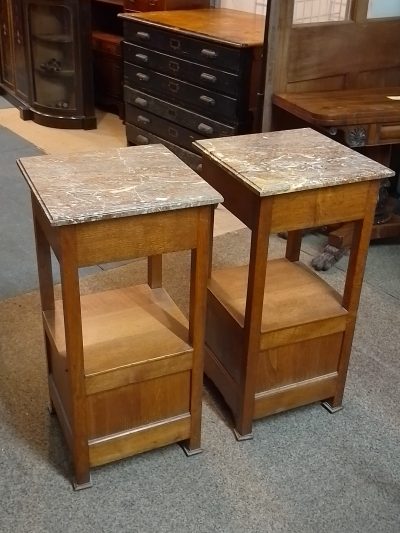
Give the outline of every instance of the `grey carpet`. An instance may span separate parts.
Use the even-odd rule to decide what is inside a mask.
[[[10,108],[14,106],[8,102],[4,97],[0,96],[0,109]]]
[[[38,284],[34,240],[29,189],[16,165],[16,159],[43,154],[42,150],[4,127],[0,126],[0,299],[14,296],[20,293],[36,289]],[[82,270],[82,275],[100,271],[99,266]],[[59,280],[58,264],[54,261],[54,274],[55,280]]]
[[[34,292],[0,302],[0,469],[0,523],[2,532],[35,533],[69,532],[208,533],[212,532],[291,533],[398,533],[400,521],[400,418],[397,405],[400,377],[399,349],[400,343],[400,300],[367,279],[364,285],[343,410],[332,416],[316,404],[257,421],[254,425],[254,440],[240,443],[233,438],[229,414],[219,396],[208,383],[204,389],[202,454],[188,459],[177,444],[94,469],[92,473],[93,488],[74,494],[69,483],[70,466],[67,451],[56,420],[46,412],[47,391],[38,295]],[[138,262],[87,277],[81,281],[83,292],[117,287],[145,280],[145,262]],[[248,253],[249,231],[241,231],[215,238],[214,261],[216,267],[244,263]],[[187,295],[188,253],[167,255],[165,271],[165,285],[182,309],[187,313]],[[343,271],[336,267],[325,275],[337,288],[343,284]],[[271,245],[275,256],[283,250],[283,241],[273,237]],[[303,259],[309,263],[311,255],[303,254]]]

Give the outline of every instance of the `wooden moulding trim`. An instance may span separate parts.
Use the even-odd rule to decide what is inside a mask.
[[[211,350],[205,345],[205,373],[209,379],[213,382],[221,393],[232,412],[234,416],[238,413],[239,405],[242,400],[239,396],[239,385],[233,378]]]
[[[341,316],[331,317],[320,321],[316,321],[299,326],[291,327],[262,334],[260,344],[260,350],[262,351],[299,342],[329,335],[345,331],[348,318],[348,314],[347,313]]]
[[[329,374],[310,379],[297,383],[288,385],[267,391],[260,392],[255,395],[255,402],[254,417],[255,419],[311,403],[329,398],[334,396],[336,388],[338,376],[337,371]]]
[[[62,401],[55,383],[53,378],[50,374],[48,377],[50,396],[56,411],[58,419],[62,428],[63,433],[70,449],[72,449],[72,439],[73,439],[71,426]]]
[[[186,413],[181,415],[149,424],[111,435],[94,439],[89,441],[89,454],[90,466],[97,466],[126,457],[187,439],[190,437],[191,419],[190,413]]]
[[[190,370],[193,365],[193,350],[184,353],[176,354],[172,357],[164,357],[159,359],[115,369],[97,374],[86,376],[85,382],[87,395],[95,394],[101,392],[156,378]]]

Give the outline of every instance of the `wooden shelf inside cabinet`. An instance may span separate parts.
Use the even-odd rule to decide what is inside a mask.
[[[78,489],[90,486],[90,468],[175,442],[183,442],[188,456],[200,452],[201,404],[206,289],[213,209],[222,197],[161,144],[60,157],[23,158],[18,165],[31,188],[37,251],[51,406],[55,410],[72,454],[74,469],[74,486]],[[148,257],[147,284],[84,295],[80,295],[78,269],[84,266],[139,257]],[[192,261],[188,280],[190,299],[188,321],[162,286],[162,253],[190,249]],[[62,300],[54,301],[51,259],[51,248],[59,261],[62,281]],[[65,196],[82,199],[68,203]],[[76,193],[82,186],[85,194]]]
[[[196,141],[195,146],[203,155],[203,177],[223,195],[225,207],[248,226],[252,232],[249,262],[247,266],[211,271],[208,289],[205,372],[221,392],[233,414],[236,437],[240,440],[252,437],[252,420],[320,400],[332,412],[341,407],[370,233],[377,191],[382,178],[394,174],[390,170],[308,128],[303,129]],[[302,229],[342,221],[352,221],[355,230],[343,294],[339,294],[314,272],[300,262]],[[285,257],[268,261],[268,235],[287,230],[288,236]]]

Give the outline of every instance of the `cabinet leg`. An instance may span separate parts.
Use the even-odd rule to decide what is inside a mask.
[[[237,441],[241,441],[252,440],[253,438],[253,433],[251,432],[246,434],[242,434],[235,428],[233,428],[233,432]]]
[[[203,451],[200,446],[200,442],[199,441],[197,448],[194,444],[193,448],[190,440],[180,445],[182,448],[184,452],[188,457],[200,454]]]
[[[92,483],[90,473],[86,478],[78,480],[79,479],[75,478],[74,479],[72,483],[73,485],[73,489],[76,491],[85,489],[90,488],[92,487]]]

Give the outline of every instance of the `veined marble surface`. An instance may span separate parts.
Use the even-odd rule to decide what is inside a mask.
[[[174,210],[218,203],[223,201],[221,195],[163,145],[147,145],[113,149],[108,151],[83,153],[55,156],[42,156],[21,158],[17,163],[27,182],[47,216],[51,225],[57,226],[164,211]]]
[[[237,179],[260,196],[268,196],[290,193],[303,190],[320,188],[389,177],[395,175],[392,170],[334,141],[310,128],[254,134],[197,141],[193,144],[207,157],[213,160],[228,171]]]

